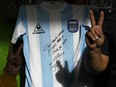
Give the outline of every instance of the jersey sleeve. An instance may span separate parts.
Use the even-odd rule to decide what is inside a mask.
[[[21,6],[19,9],[19,12],[17,20],[14,31],[13,33],[11,42],[15,44],[20,36],[24,35],[26,32],[26,26],[25,22],[26,18],[26,13],[25,6]]]

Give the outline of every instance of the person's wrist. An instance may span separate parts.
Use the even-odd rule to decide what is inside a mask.
[[[97,46],[96,48],[90,49],[90,53],[93,54],[101,54],[101,46]]]

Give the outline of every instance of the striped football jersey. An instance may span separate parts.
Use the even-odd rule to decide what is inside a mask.
[[[43,2],[42,4],[38,5],[25,5],[20,7],[19,14],[14,31],[12,38],[12,43],[16,43],[18,39],[18,38],[22,37],[23,38],[24,46],[23,50],[25,58],[26,64],[26,80],[25,87],[69,87],[70,79],[72,71],[74,71],[75,68],[81,58],[83,54],[83,52],[86,46],[85,38],[85,34],[88,29],[91,25],[89,18],[89,6],[83,5],[74,5],[63,3],[53,3]],[[86,85],[82,87],[88,87]]]

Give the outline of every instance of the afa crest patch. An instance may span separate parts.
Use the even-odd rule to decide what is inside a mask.
[[[69,32],[74,33],[78,31],[78,20],[74,19],[70,20],[69,20],[67,25],[68,29]]]

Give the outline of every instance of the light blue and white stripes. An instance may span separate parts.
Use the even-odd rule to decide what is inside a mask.
[[[50,9],[47,11],[48,8],[43,8],[43,6],[41,5],[30,5],[26,6],[26,10],[22,9],[21,13],[19,16],[15,30],[12,38],[12,42],[15,43],[19,36],[22,35],[23,35],[24,45],[24,52],[26,63],[26,82],[25,87],[64,87],[57,81],[56,76],[56,74],[59,70],[57,63],[58,60],[63,68],[65,66],[65,62],[66,60],[68,64],[68,68],[70,72],[74,69],[79,59],[80,59],[84,49],[86,46],[85,40],[85,36],[86,30],[84,26],[80,26],[83,25],[90,25],[90,22],[85,23],[84,21],[88,18],[87,14],[85,19],[85,10],[89,10],[84,8],[87,6],[81,6],[65,4],[64,8],[60,10],[60,9],[53,11],[53,8],[51,12]],[[76,20],[74,19],[78,20],[79,24],[78,26],[79,30],[77,32],[73,33],[69,31],[67,25],[69,20]],[[33,34],[33,32],[37,24],[38,23],[39,23],[41,27],[45,32],[43,33],[37,34]],[[23,18],[19,17],[21,16],[21,14],[23,14]],[[22,26],[23,23],[26,26]]]

